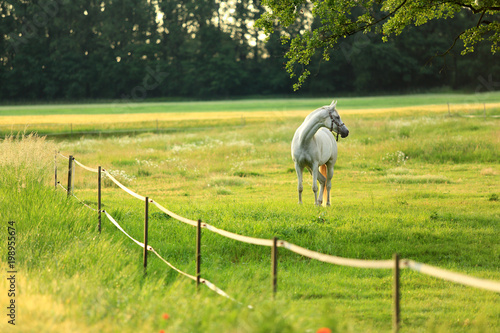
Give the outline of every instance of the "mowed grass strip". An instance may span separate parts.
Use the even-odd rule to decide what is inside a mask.
[[[303,109],[301,110],[279,111],[251,111],[247,112],[237,111],[233,111],[219,112],[215,111],[199,112],[168,112],[162,113],[100,114],[76,114],[60,115],[56,114],[46,115],[1,116],[0,119],[0,125],[25,124],[97,124],[124,123],[134,123],[162,121],[176,122],[177,121],[194,121],[236,119],[249,118],[264,119],[275,118],[306,117],[313,109]],[[448,105],[426,105],[420,106],[360,109],[351,109],[338,107],[339,112],[343,115],[353,115],[362,114],[366,115],[385,114],[393,114],[408,115],[413,113],[428,112],[443,113],[448,111]],[[489,109],[496,109],[500,108],[500,103],[490,103],[486,105],[476,104],[467,106],[467,109],[460,108],[461,111],[482,110],[486,107]]]
[[[36,131],[41,134],[88,134],[155,131],[162,131],[184,130],[188,128],[199,128],[233,126],[240,126],[249,123],[262,123],[274,119],[303,118],[313,110],[323,105],[331,104],[329,99],[308,99],[257,100],[153,103],[115,104],[59,105],[0,107],[0,134],[7,135],[12,133]],[[448,95],[444,94],[430,95],[398,96],[356,98],[342,98],[339,102],[339,111],[342,116],[359,115],[375,117],[397,115],[397,116],[420,115],[428,113],[446,113],[453,115],[500,116],[500,93],[488,93],[486,94],[460,95]]]
[[[313,110],[323,105],[329,105],[333,99],[339,100],[339,109],[354,110],[412,107],[428,105],[451,105],[451,109],[455,105],[463,105],[472,106],[485,103],[487,104],[500,102],[500,92],[491,91],[486,93],[466,94],[424,94],[393,96],[361,97],[348,97],[334,96],[327,98],[297,98],[275,99],[259,99],[216,101],[176,102],[149,102],[133,103],[118,100],[110,103],[94,104],[78,104],[60,105],[56,104],[0,106],[0,116],[49,115],[88,114],[94,115],[103,114],[166,113],[179,113],[230,112],[254,112],[258,111],[275,112],[281,112]]]

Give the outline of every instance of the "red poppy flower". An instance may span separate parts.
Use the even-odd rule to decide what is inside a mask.
[[[322,327],[324,328],[319,328],[316,333],[332,333],[331,329],[330,329],[326,327]]]

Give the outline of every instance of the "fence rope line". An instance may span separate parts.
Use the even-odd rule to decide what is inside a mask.
[[[354,259],[346,258],[324,254],[307,249],[285,241],[279,240],[277,244],[278,247],[282,247],[296,253],[309,258],[332,264],[346,266],[362,268],[383,269],[392,269],[394,266],[394,260],[372,260]]]
[[[159,209],[165,213],[173,218],[178,220],[181,222],[188,224],[192,226],[197,227],[197,221],[194,221],[183,217],[172,212],[161,205],[155,201],[151,199],[150,200],[151,204],[152,203]]]
[[[500,294],[500,283],[492,280],[477,278],[473,277],[463,274],[450,271],[429,265],[421,263],[416,262],[412,260],[403,259],[401,263],[405,262],[405,267],[418,272],[445,280],[461,284],[479,288],[496,292]]]
[[[98,212],[98,210],[92,207],[87,204],[82,200],[77,197],[74,193],[70,193],[71,195],[72,196],[83,205],[92,210],[95,212]],[[67,192],[69,191],[60,183],[60,182],[56,183]]]
[[[201,227],[228,238],[242,242],[250,244],[265,246],[269,246],[269,247],[273,246],[273,240],[269,239],[253,238],[255,237],[244,236],[220,229],[206,223],[201,223]]]
[[[109,178],[118,186],[126,192],[136,198],[142,201],[145,201],[145,197],[138,194],[132,191],[126,187],[113,177],[108,171],[103,169],[102,172]]]
[[[197,280],[195,276],[191,275],[180,270],[167,261],[157,253],[155,249],[149,245],[148,245],[147,249],[153,253],[159,258],[166,264],[174,270],[183,275],[195,281]],[[117,228],[138,245],[144,249],[144,244],[138,241],[132,237],[127,233],[124,230],[110,214],[105,210],[101,210],[101,212],[104,212],[107,217]],[[97,212],[97,210],[87,205],[73,194],[71,195],[76,198],[81,203],[85,206]],[[67,192],[67,190],[59,181],[58,184],[61,188]],[[200,283],[202,280],[206,281],[202,283],[208,282],[207,286],[212,285],[208,280],[200,279]],[[226,295],[224,292],[216,287],[219,290]],[[226,297],[230,298],[229,296]]]
[[[87,170],[88,171],[96,173],[100,172],[97,170],[99,169],[94,169],[86,166],[79,162],[78,160],[74,159],[73,160],[74,162],[81,167]]]
[[[129,235],[117,222],[106,210],[102,210],[110,221],[123,233],[134,242],[141,247],[144,248],[144,243],[140,242]],[[148,245],[147,250],[149,250],[149,251],[153,248]]]
[[[184,272],[174,266],[166,260],[151,246],[147,244],[147,250],[153,253],[172,269],[185,276],[195,281],[198,279],[194,276]],[[210,289],[214,291],[218,294],[227,298],[241,305],[242,304],[230,296],[225,292],[214,284],[207,280],[200,277],[200,283],[204,284]],[[106,210],[102,210],[110,221],[124,234],[134,242],[141,247],[144,248],[144,243],[140,242],[129,235],[110,214]],[[247,307],[252,308],[252,306],[250,305]]]
[[[191,279],[192,280],[196,281],[198,279],[194,276],[189,274],[182,271],[174,266],[169,262],[164,259],[160,254],[158,254],[154,248],[149,249],[149,245],[148,248],[148,250],[155,254],[156,256],[171,268],[181,274]]]
[[[217,228],[211,225],[206,223],[202,223],[201,227],[229,238],[239,241],[251,244],[266,246],[272,246],[272,240],[256,238],[245,236],[240,235],[223,230]],[[162,206],[162,205],[151,199],[150,198],[150,202],[154,204],[162,211],[173,218],[185,223],[191,225],[195,227],[197,226],[197,221],[191,220],[178,215],[174,213]]]
[[[208,288],[214,291],[218,294],[231,300],[241,305],[243,305],[242,303],[237,301],[215,285],[213,284],[209,281],[205,279],[201,278],[200,279],[200,283],[201,283],[205,284]],[[251,305],[246,306],[250,309],[253,309],[253,306]]]
[[[408,268],[423,274],[443,279],[449,281],[500,293],[500,282],[472,277],[468,275],[458,273],[421,263],[408,259],[400,259],[400,268]],[[321,253],[307,249],[283,240],[278,240],[277,246],[282,247],[298,254],[317,260],[328,263],[339,265],[362,268],[383,269],[389,269],[394,268],[394,261],[390,260],[369,260],[345,258]],[[266,246],[273,246],[273,240],[263,239],[240,235],[220,229],[206,223],[202,223],[201,227],[225,237],[239,241],[252,244]],[[183,217],[172,212],[150,198],[149,201],[157,206],[162,211],[173,218],[190,225],[197,227],[197,221],[191,220]],[[131,195],[140,200],[144,201],[146,198],[130,190],[118,181],[107,171],[103,169],[102,172],[107,176],[118,186]],[[78,162],[76,163],[90,171],[95,170],[85,166]],[[202,281],[210,288],[210,283],[204,279],[200,279]],[[127,234],[133,240],[142,247],[145,245],[135,240]],[[83,202],[73,195],[78,200],[91,209],[97,211]],[[67,159],[69,158],[58,152],[58,154]],[[59,185],[67,191],[60,183]],[[151,251],[149,245],[147,250]],[[116,222],[115,226],[120,226]]]
[[[64,158],[68,160],[69,160],[69,157],[68,157],[64,155],[59,152],[57,152],[58,154],[59,155]]]

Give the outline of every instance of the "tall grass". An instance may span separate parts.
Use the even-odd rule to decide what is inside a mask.
[[[34,183],[40,183],[47,184],[50,172],[54,165],[54,155],[56,151],[56,146],[54,142],[45,141],[45,137],[40,137],[32,133],[25,135],[25,133],[20,133],[15,136],[10,134],[0,141],[0,168],[2,168],[0,175],[0,185],[8,187],[13,187],[19,190],[30,186]]]

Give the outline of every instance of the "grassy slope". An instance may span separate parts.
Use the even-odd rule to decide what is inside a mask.
[[[296,206],[296,182],[289,156],[289,140],[298,123],[293,119],[282,119],[236,129],[214,130],[193,134],[188,133],[69,141],[57,143],[64,154],[72,153],[85,164],[121,170],[128,176],[120,179],[141,194],[148,195],[176,212],[194,219],[200,218],[218,227],[256,237],[279,237],[314,250],[352,258],[387,259],[397,251],[404,257],[481,277],[500,280],[498,261],[500,250],[498,191],[498,120],[449,118],[434,114],[428,116],[376,117],[349,116],[343,118],[352,135],[339,143],[339,160],[334,178],[333,205],[329,210],[312,206],[312,194],[306,181],[303,206]],[[315,330],[322,326],[336,327],[341,331],[390,331],[391,272],[336,267],[304,259],[280,249],[279,293],[276,302],[270,302],[269,249],[240,244],[207,232],[203,234],[203,275],[243,303],[255,305],[256,311],[249,311],[204,289],[197,295],[192,283],[169,269],[156,258],[151,258],[147,278],[142,277],[140,249],[105,220],[102,235],[96,236],[95,216],[58,194],[33,186],[33,192],[15,191],[3,181],[1,188],[2,221],[16,219],[20,236],[19,253],[22,315],[19,328],[29,331],[51,327],[53,331],[124,331],[168,329],[173,332],[218,331],[254,332]],[[444,326],[445,331],[494,331],[500,326],[498,294],[460,286],[404,270],[402,305],[403,329],[411,332]],[[150,243],[168,260],[190,273],[194,272],[194,230],[151,209]],[[134,237],[141,238],[142,204],[107,183],[103,200],[105,206]],[[77,195],[95,204],[95,176],[77,168]],[[171,317],[166,323],[160,316],[167,311]],[[400,150],[409,160],[398,159]],[[0,298],[1,305],[7,301],[3,292]],[[66,163],[62,159],[58,165],[62,171]],[[22,200],[26,205],[14,205],[15,200]]]

